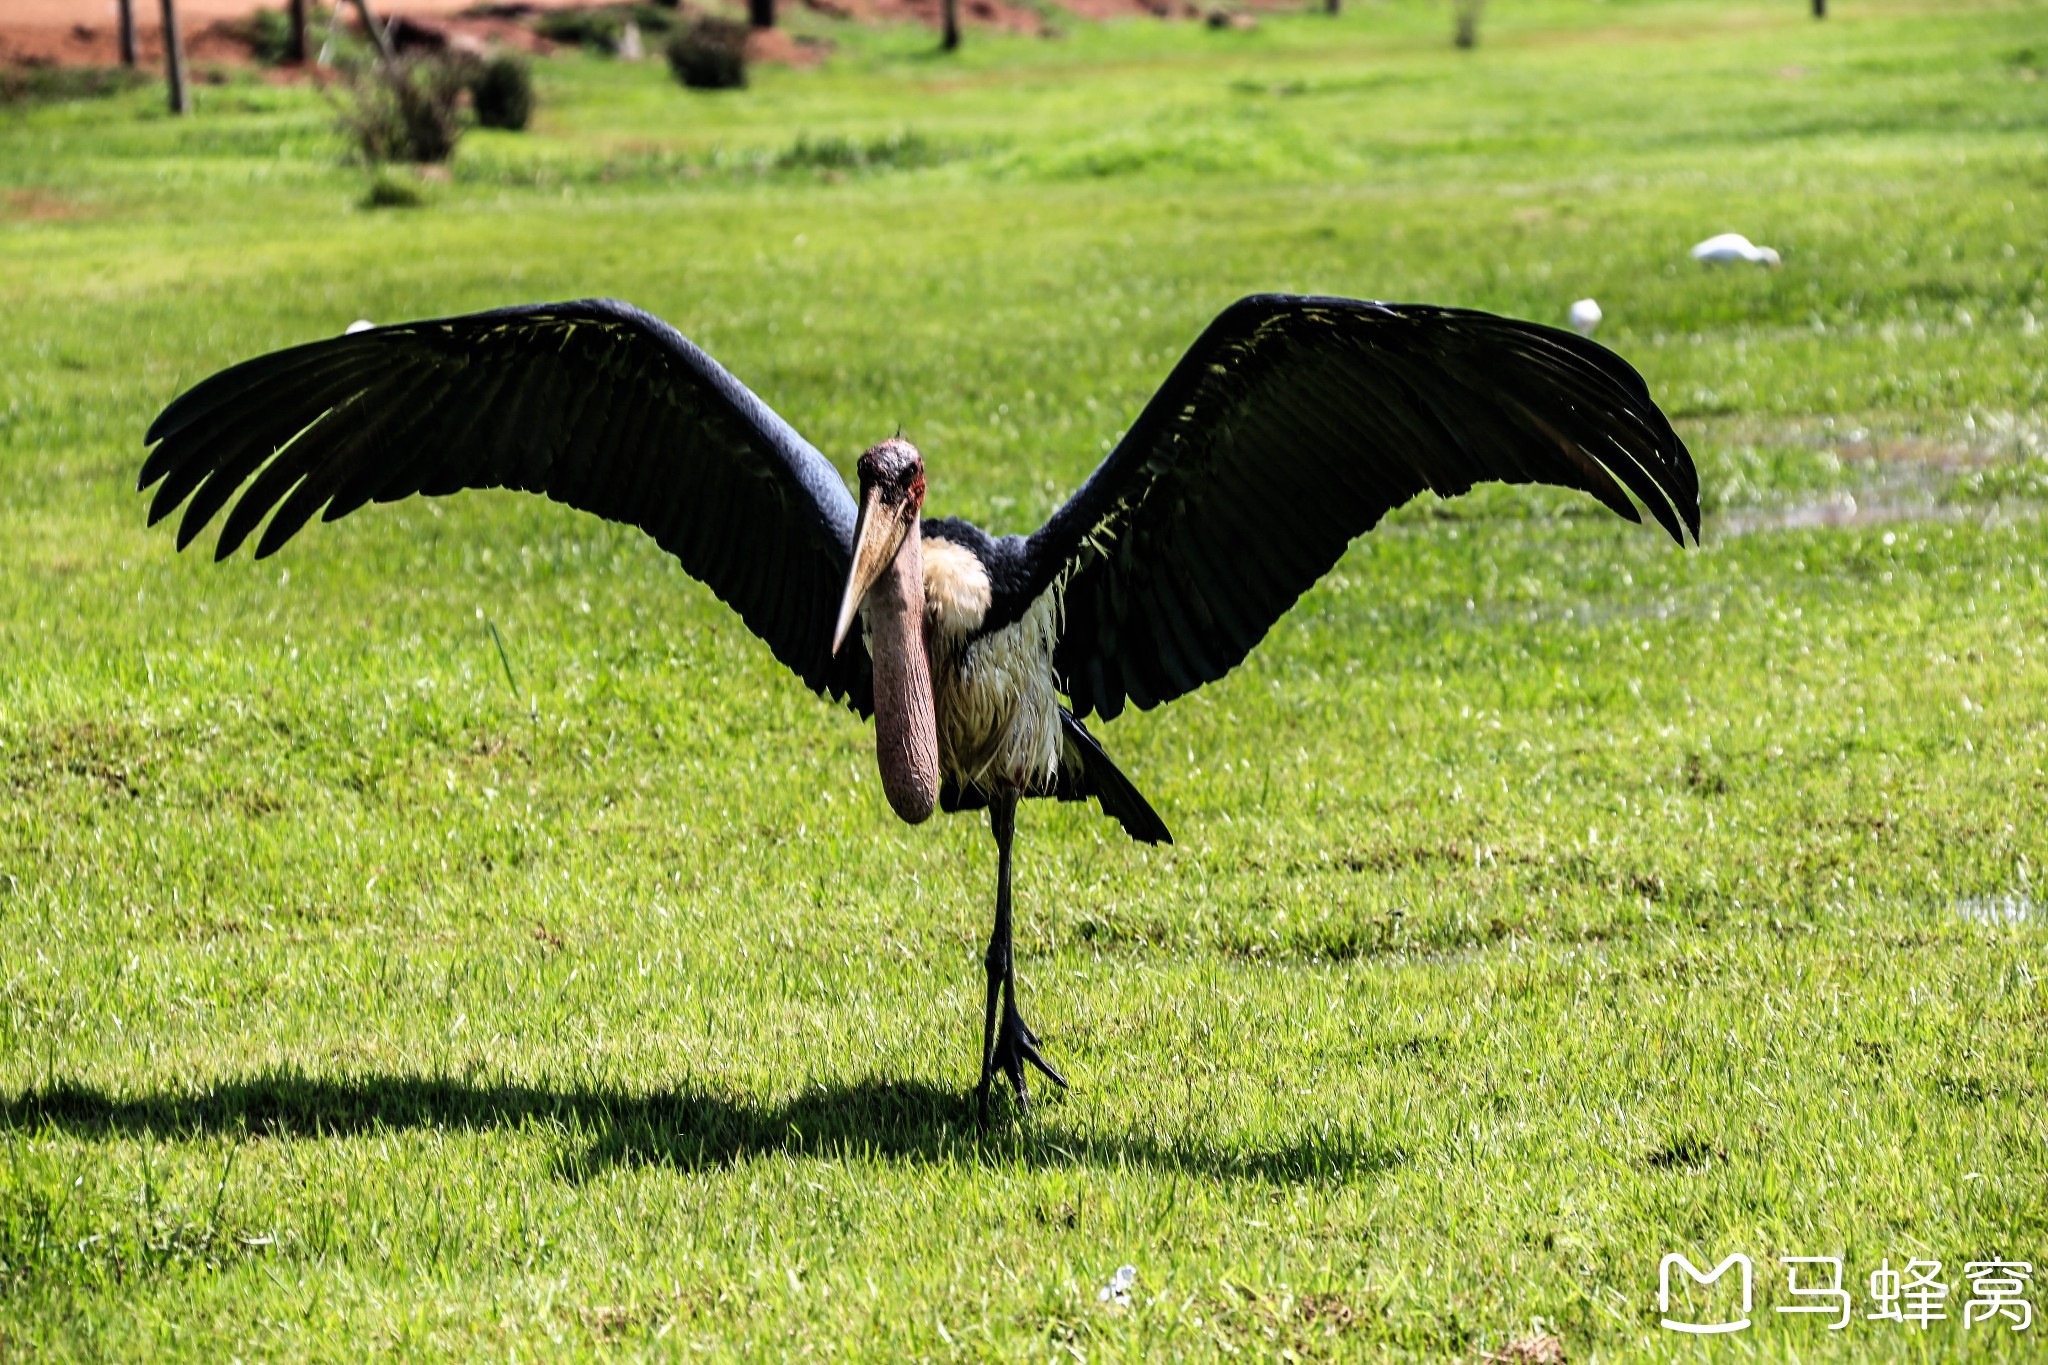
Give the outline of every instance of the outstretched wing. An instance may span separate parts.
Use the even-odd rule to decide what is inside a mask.
[[[856,638],[833,657],[829,641],[850,555],[857,506],[833,466],[742,384],[665,322],[616,300],[587,300],[516,308],[371,329],[272,353],[218,373],[177,398],[153,423],[139,487],[161,483],[149,510],[152,524],[185,503],[177,540],[181,550],[245,487],[223,524],[216,557],[226,558],[270,515],[255,554],[274,552],[317,512],[330,522],[370,502],[489,488],[526,490],[646,531],[730,606],[808,686],[869,711],[869,658]]]
[[[1027,541],[988,618],[996,626],[1056,582],[1063,582],[1065,627],[1054,659],[1076,715],[1116,716],[1128,700],[1145,709],[1219,678],[1240,662],[1298,597],[1387,512],[1427,489],[1447,498],[1486,480],[1554,484],[1584,490],[1625,518],[1641,521],[1633,496],[1680,542],[1699,529],[1698,478],[1690,457],[1634,370],[1611,351],[1571,333],[1469,310],[1264,294],[1242,300],[1221,314],[1182,359],[1115,450],[1067,504]]]

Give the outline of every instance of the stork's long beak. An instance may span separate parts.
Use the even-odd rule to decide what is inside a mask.
[[[832,654],[837,654],[867,594],[895,558],[909,529],[909,520],[883,504],[879,488],[869,487],[863,498],[855,531],[853,555],[832,641]]]

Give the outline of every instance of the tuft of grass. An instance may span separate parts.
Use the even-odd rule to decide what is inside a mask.
[[[943,148],[912,128],[864,139],[833,135],[815,136],[800,132],[794,142],[774,155],[770,166],[777,170],[813,170],[839,172],[893,169],[909,169],[936,165],[947,158]]]
[[[151,83],[149,73],[116,67],[107,68],[28,64],[0,66],[0,107],[37,105],[101,99],[134,90]]]
[[[417,183],[388,174],[379,173],[373,175],[361,201],[361,207],[367,209],[416,208],[425,205],[425,195]]]

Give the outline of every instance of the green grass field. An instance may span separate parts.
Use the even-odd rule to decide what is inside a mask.
[[[1476,52],[1454,52],[1441,6],[1353,0],[1342,17],[1268,15],[1255,33],[1064,20],[1058,40],[983,35],[943,61],[926,33],[791,19],[839,46],[818,70],[761,69],[745,94],[687,95],[660,68],[573,55],[545,64],[535,131],[471,134],[422,209],[371,211],[318,95],[232,78],[174,122],[154,89],[0,112],[0,1359],[1166,1356],[1532,1358],[1553,1334],[1572,1360],[2037,1358],[2048,1324],[1963,1323],[1966,1261],[2026,1260],[2048,1310],[2048,518],[2048,5],[1842,0],[1817,24],[1802,0],[1496,0]],[[671,318],[842,464],[901,423],[931,463],[931,510],[1025,531],[1079,483],[1205,321],[1238,294],[1273,288],[1448,302],[1553,321],[1589,294],[1697,454],[1709,520],[1693,552],[1572,498],[1505,489],[1410,508],[1365,539],[1225,683],[1099,731],[1180,840],[1148,851],[1090,810],[1033,805],[1020,822],[1023,1003],[1075,1087],[984,1137],[968,1108],[995,857],[980,816],[900,827],[880,797],[868,728],[805,693],[722,606],[639,534],[506,494],[380,508],[308,534],[265,563],[179,555],[132,490],[148,419],[184,386],[235,360],[348,324],[609,293]],[[1755,1259],[1754,1326],[1714,1343],[1659,1328],[1659,1259]],[[1927,1329],[1865,1318],[1872,1270],[1942,1260],[1950,1320]],[[1856,1321],[1788,1315],[1786,1256],[1844,1257]],[[1729,228],[1781,249],[1783,270],[1699,270],[1685,248]],[[1096,1298],[1121,1263],[1139,1271],[1128,1308]]]

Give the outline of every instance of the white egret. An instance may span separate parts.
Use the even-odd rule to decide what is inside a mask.
[[[1690,251],[1694,259],[1705,264],[1718,265],[1746,262],[1773,267],[1781,265],[1779,253],[1773,248],[1755,245],[1741,234],[1732,232],[1715,235],[1696,244]]]

